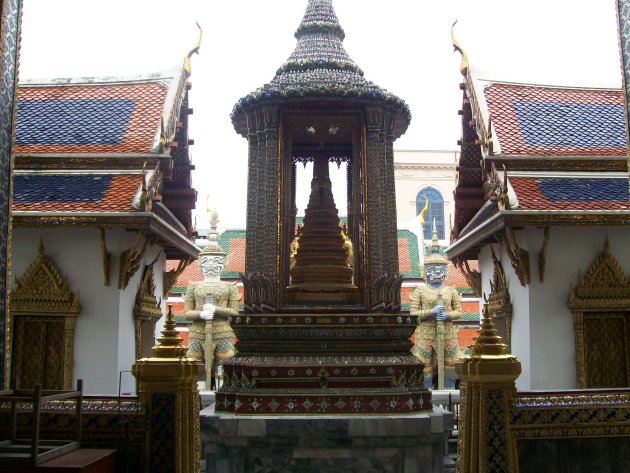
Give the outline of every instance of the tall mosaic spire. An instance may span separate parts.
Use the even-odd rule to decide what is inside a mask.
[[[245,136],[247,132],[244,116],[244,112],[262,103],[279,101],[294,98],[324,98],[363,99],[392,105],[404,118],[398,121],[396,132],[397,137],[405,132],[411,117],[409,107],[404,101],[385,89],[365,79],[363,71],[350,57],[343,46],[345,35],[332,5],[332,0],[309,0],[304,16],[295,34],[297,43],[293,52],[277,71],[270,83],[266,84],[240,99],[234,107],[232,114],[232,120],[237,132]]]
[[[342,414],[396,414],[415,413],[431,409],[431,393],[422,387],[423,363],[409,351],[417,319],[401,312],[397,237],[393,142],[407,129],[411,117],[406,102],[364,78],[363,72],[343,48],[344,34],[330,0],[308,0],[304,16],[295,33],[296,44],[271,81],[237,101],[232,117],[236,131],[248,139],[247,245],[245,259],[243,313],[230,321],[236,335],[238,353],[224,364],[224,383],[216,396],[216,412],[251,415]],[[305,163],[313,163],[311,191],[302,226],[297,224],[298,169]],[[345,166],[346,192],[334,196],[330,186],[329,169],[334,164]],[[340,221],[335,202],[345,201],[348,214],[344,223]]]

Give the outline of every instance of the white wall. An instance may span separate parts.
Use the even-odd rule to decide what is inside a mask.
[[[46,255],[52,259],[68,282],[71,292],[79,292],[81,310],[76,321],[74,346],[73,385],[79,377],[84,380],[85,393],[113,395],[118,394],[119,372],[130,370],[135,360],[135,345],[133,317],[133,307],[142,276],[143,263],[125,290],[118,290],[119,257],[121,252],[130,247],[134,239],[134,234],[123,230],[106,230],[107,248],[111,254],[110,283],[107,287],[104,283],[99,231],[95,228],[79,229],[60,228],[52,229],[32,229],[14,228],[13,233],[11,268],[12,275],[21,277],[37,255],[40,239],[43,240]],[[163,254],[155,265],[156,297],[160,298],[165,260]],[[123,373],[121,392],[135,392],[135,380],[129,373]],[[145,256],[144,263],[151,262],[159,248],[152,247]]]
[[[526,288],[520,284],[507,255],[496,243],[494,247],[508,279],[510,295],[513,307],[512,336],[512,352],[521,362],[523,371],[517,382],[518,390],[576,389],[576,383],[574,330],[572,315],[567,306],[570,285],[576,286],[578,271],[585,273],[603,249],[605,234],[609,236],[612,254],[630,277],[630,252],[626,251],[630,235],[630,229],[623,227],[551,227],[547,251],[544,283],[540,283],[538,257],[543,241],[543,229],[531,228],[516,232],[520,246],[529,250],[531,275],[531,282]],[[489,295],[493,269],[489,246],[482,249],[479,257],[483,292]]]
[[[511,265],[509,258],[500,244],[493,244],[493,248],[506,276],[512,307],[511,353],[517,357],[521,363],[522,372],[516,383],[519,390],[530,390],[531,342],[529,312],[529,297],[528,290],[521,285]],[[491,255],[490,245],[483,248],[479,256],[479,264],[482,280],[482,291],[487,297],[491,292],[490,282],[494,274],[494,267]],[[480,304],[484,305],[483,297]]]

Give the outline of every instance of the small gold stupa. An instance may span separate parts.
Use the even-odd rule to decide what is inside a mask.
[[[286,291],[288,303],[316,304],[321,303],[352,304],[357,303],[359,296],[358,288],[353,282],[353,268],[349,265],[348,251],[342,232],[332,192],[327,158],[314,158],[313,177],[311,184],[311,192],[305,214],[303,227],[299,241],[299,247],[295,256],[295,263],[290,273],[291,282]]]

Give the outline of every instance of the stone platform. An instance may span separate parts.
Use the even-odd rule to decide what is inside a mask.
[[[442,472],[446,443],[452,429],[453,421],[452,414],[439,408],[421,413],[394,415],[350,415],[328,416],[308,415],[284,416],[250,416],[216,413],[212,405],[201,411],[202,450],[207,473],[430,473]]]

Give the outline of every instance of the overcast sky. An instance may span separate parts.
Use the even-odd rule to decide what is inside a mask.
[[[20,79],[93,76],[127,76],[170,69],[180,63],[197,39],[196,20],[200,21],[204,36],[199,56],[193,57],[190,98],[194,113],[190,121],[190,136],[196,140],[191,152],[196,169],[193,183],[199,194],[198,212],[204,215],[206,195],[219,210],[222,228],[245,228],[247,141],[235,133],[228,118],[235,101],[273,78],[276,70],[295,48],[294,33],[306,8],[307,0],[24,0]],[[618,47],[615,0],[438,0],[333,0],[333,4],[346,35],[344,43],[347,52],[364,71],[365,77],[408,101],[414,117],[406,134],[395,143],[397,149],[455,149],[461,131],[457,112],[461,106],[459,55],[452,52],[450,26],[457,17],[456,34],[479,78],[545,84],[610,87],[622,87]]]

